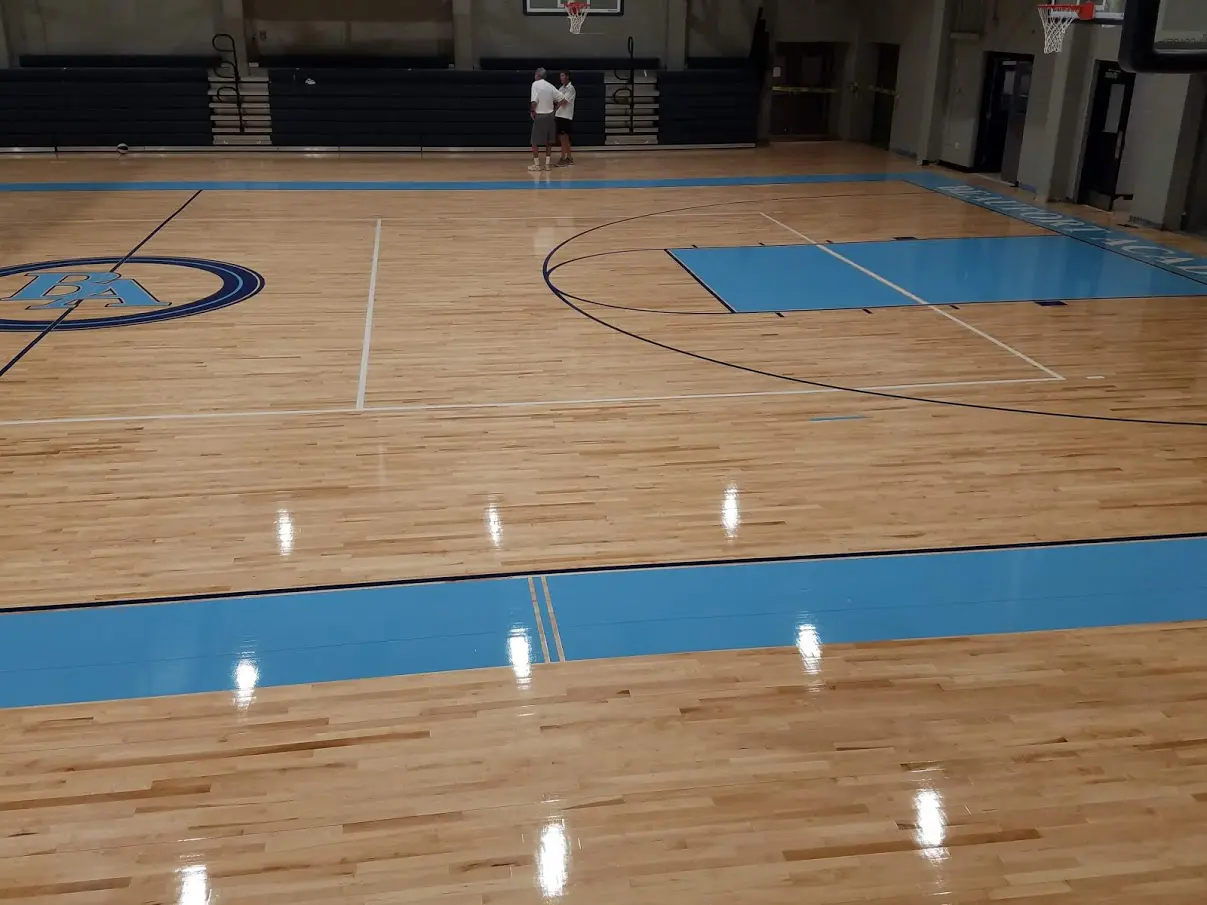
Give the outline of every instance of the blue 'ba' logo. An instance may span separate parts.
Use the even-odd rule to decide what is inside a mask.
[[[42,331],[72,309],[55,330],[82,330],[152,323],[211,312],[247,300],[261,291],[265,282],[261,275],[245,267],[217,261],[177,257],[143,256],[76,258],[0,267],[0,328],[0,332]]]

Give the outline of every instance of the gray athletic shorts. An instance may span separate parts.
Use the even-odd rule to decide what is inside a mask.
[[[533,120],[531,136],[531,146],[536,147],[554,146],[558,143],[556,132],[555,115],[551,114],[536,114]]]

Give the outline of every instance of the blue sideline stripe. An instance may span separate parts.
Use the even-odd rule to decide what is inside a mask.
[[[897,181],[928,189],[1110,250],[1207,284],[1207,259],[1141,240],[1133,235],[966,184],[932,172],[856,174],[794,174],[736,177],[705,177],[659,179],[534,181],[530,180],[490,181],[206,181],[74,182],[0,183],[0,192],[255,191],[481,191],[570,190],[791,185],[855,182],[884,182]]]
[[[550,590],[558,602],[558,623],[568,659],[578,659],[794,645],[802,630],[825,643],[847,643],[1080,628],[1207,618],[1207,539],[1180,540],[810,561],[553,576]]]
[[[1207,537],[1085,545],[573,573],[548,578],[563,644],[570,659],[793,645],[803,633],[815,643],[865,642],[1207,619]],[[518,640],[533,664],[543,659],[527,579],[477,579],[458,582],[0,615],[0,708],[233,690],[239,664],[254,664],[262,687],[513,665]]]
[[[750,186],[899,181],[905,178],[905,174],[872,173],[868,174],[794,174],[775,176],[664,178],[605,180],[564,180],[544,182],[529,180],[487,181],[220,181],[195,180],[189,181],[0,183],[0,192],[193,191],[480,191],[561,190]]]
[[[240,661],[256,665],[259,686],[274,686],[509,665],[512,634],[523,636],[534,663],[542,660],[533,607],[526,579],[499,579],[383,588],[277,595],[110,608],[21,613],[0,616],[0,708],[230,690]]]

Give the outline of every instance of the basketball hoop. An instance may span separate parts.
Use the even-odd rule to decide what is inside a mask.
[[[1094,19],[1095,3],[1091,2],[1073,4],[1039,4],[1038,9],[1044,30],[1044,52],[1048,54],[1057,53],[1062,50],[1065,36],[1069,29],[1078,19],[1087,21]]]
[[[571,34],[580,34],[590,9],[588,2],[566,2],[564,6],[569,17],[570,27]]]

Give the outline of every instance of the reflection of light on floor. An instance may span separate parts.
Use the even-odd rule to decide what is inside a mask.
[[[721,523],[728,537],[733,539],[737,535],[741,520],[738,488],[734,485],[730,485],[726,490],[724,495],[721,512]]]
[[[544,895],[549,898],[559,897],[564,893],[568,878],[569,866],[569,847],[564,823],[559,820],[549,822],[542,830],[537,855],[537,881]]]
[[[531,643],[526,630],[518,627],[513,627],[509,635],[508,642],[508,655],[511,666],[516,677],[517,685],[524,689],[529,686],[532,672],[531,651]]]
[[[294,546],[294,525],[290,513],[284,509],[279,509],[277,515],[276,525],[278,548],[281,556],[290,556]]]
[[[241,710],[245,710],[252,703],[259,680],[259,671],[254,661],[248,658],[238,660],[234,672],[234,700],[237,707]]]
[[[179,892],[178,905],[208,905],[210,898],[207,870],[204,865],[189,865],[178,871]]]
[[[501,518],[496,504],[492,503],[486,507],[484,519],[487,532],[493,546],[497,548],[501,546],[503,534],[503,528]]]
[[[943,846],[946,833],[946,822],[941,795],[933,789],[923,789],[915,795],[916,824],[915,839],[923,856],[933,862],[945,861],[949,853]]]
[[[540,226],[532,231],[533,255],[544,258],[559,242],[559,232],[556,227]]]
[[[807,624],[801,624],[797,630],[796,645],[805,671],[811,675],[816,675],[820,672],[822,656],[822,644],[815,626]]]

